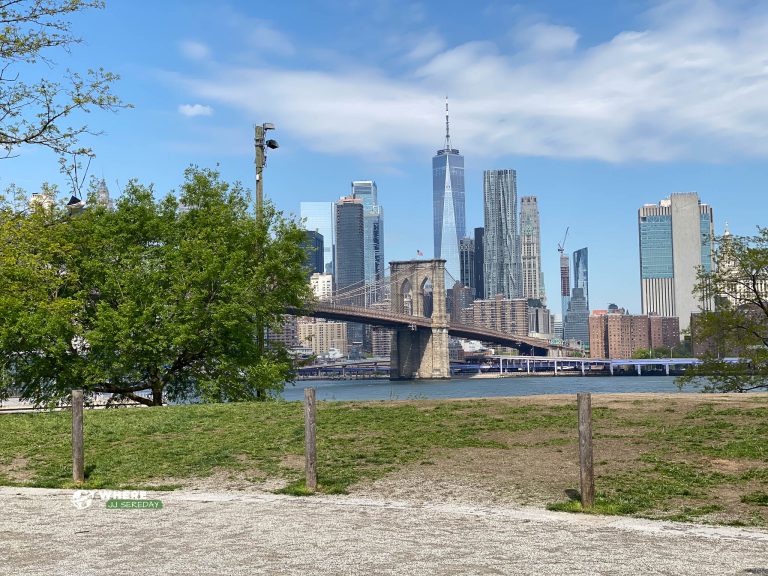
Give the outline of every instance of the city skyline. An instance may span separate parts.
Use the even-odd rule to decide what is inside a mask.
[[[466,231],[482,225],[482,170],[511,167],[517,171],[519,195],[539,198],[542,270],[550,285],[550,304],[556,312],[554,279],[558,277],[557,244],[569,226],[568,253],[576,246],[590,246],[590,306],[600,308],[617,301],[634,313],[641,312],[636,208],[678,192],[693,191],[716,210],[715,233],[722,233],[726,221],[735,235],[752,234],[761,222],[761,184],[768,176],[764,138],[768,83],[761,73],[768,50],[759,39],[768,17],[768,7],[721,1],[599,3],[587,11],[565,2],[519,2],[513,8],[489,2],[470,7],[460,2],[378,3],[364,6],[351,3],[265,5],[257,13],[249,3],[234,1],[211,10],[209,2],[168,2],[168,8],[146,19],[149,3],[108,3],[106,10],[87,12],[73,20],[74,30],[85,42],[54,58],[60,69],[102,66],[123,76],[115,91],[135,107],[115,114],[91,113],[87,123],[105,135],[85,140],[97,153],[89,174],[105,179],[114,199],[130,178],[154,183],[157,196],[178,188],[188,164],[219,169],[225,179],[254,188],[253,125],[273,121],[280,149],[270,151],[265,173],[265,195],[281,209],[299,215],[301,201],[334,201],[346,193],[351,179],[372,179],[387,193],[386,259],[395,260],[430,254],[433,240],[431,195],[432,175],[426,165],[440,139],[445,94],[451,101],[451,136],[465,156]],[[22,149],[19,157],[4,161],[0,189],[15,183],[34,193],[44,180],[66,186],[54,157],[42,150]],[[379,33],[372,37],[360,23],[374,25]]]

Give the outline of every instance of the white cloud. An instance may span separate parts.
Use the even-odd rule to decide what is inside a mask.
[[[178,112],[183,115],[188,117],[203,116],[209,116],[213,114],[213,108],[207,105],[197,104],[183,104],[178,106]]]
[[[508,54],[491,42],[471,42],[443,49],[435,43],[406,72],[362,68],[335,70],[219,67],[212,76],[182,80],[196,96],[241,109],[251,117],[266,118],[305,141],[307,146],[322,152],[373,155],[384,160],[405,155],[415,148],[432,150],[442,145],[442,95],[451,98],[452,140],[457,147],[471,147],[475,156],[531,155],[596,159],[613,162],[688,159],[719,160],[745,156],[768,157],[768,43],[768,10],[759,6],[740,13],[713,0],[675,0],[657,6],[649,15],[646,30],[628,30],[599,45],[577,48],[578,33],[568,28],[541,24],[519,52]]]
[[[206,60],[210,55],[210,50],[207,45],[196,41],[187,40],[182,42],[180,46],[181,53],[186,57],[192,60]]]
[[[516,36],[518,41],[526,48],[533,52],[544,53],[566,52],[571,51],[575,48],[579,38],[578,33],[570,27],[560,26],[543,23],[537,23],[526,27],[519,30]]]

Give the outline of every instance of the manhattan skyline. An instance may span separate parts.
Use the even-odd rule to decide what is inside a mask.
[[[249,3],[167,2],[162,10],[146,2],[108,3],[105,10],[87,13],[72,23],[85,42],[55,59],[60,68],[102,66],[123,76],[114,90],[135,107],[116,114],[91,113],[87,123],[106,134],[86,141],[97,153],[89,174],[105,179],[114,199],[130,177],[154,185],[159,197],[180,185],[184,168],[190,164],[219,169],[225,179],[253,188],[253,125],[273,121],[280,149],[268,152],[264,192],[281,210],[299,215],[299,202],[333,202],[348,193],[350,180],[375,180],[386,196],[386,260],[410,259],[420,250],[429,257],[433,246],[430,158],[441,141],[443,98],[451,98],[451,138],[465,158],[466,230],[483,225],[482,171],[494,169],[516,169],[519,196],[537,196],[540,210],[542,270],[552,296],[559,276],[557,245],[570,225],[566,254],[584,245],[590,248],[590,307],[605,308],[610,301],[637,313],[641,312],[636,208],[678,192],[694,192],[715,210],[715,233],[722,234],[726,221],[734,235],[751,234],[765,221],[762,184],[768,179],[766,132],[768,83],[761,64],[768,55],[762,37],[768,22],[768,7],[744,3],[705,1],[593,3],[587,11],[566,2],[479,3],[471,6],[457,2],[302,2],[254,7]],[[41,150],[21,149],[19,157],[2,162],[0,190],[14,182],[32,193],[46,180],[66,189],[54,157]]]

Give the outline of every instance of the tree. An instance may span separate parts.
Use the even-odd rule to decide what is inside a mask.
[[[178,199],[171,194],[156,202],[152,188],[130,181],[112,212],[99,204],[92,193],[87,210],[71,218],[62,207],[18,212],[6,205],[0,212],[0,283],[14,287],[0,295],[0,358],[23,397],[44,405],[66,397],[74,387],[90,392],[113,393],[115,399],[126,398],[149,405],[191,398],[213,401],[260,399],[280,390],[291,374],[292,364],[285,350],[275,345],[260,347],[256,332],[258,326],[278,330],[285,306],[303,307],[309,297],[306,273],[305,233],[294,220],[288,220],[267,203],[261,223],[248,212],[249,198],[239,184],[227,185],[216,172],[189,168]]]
[[[49,148],[63,157],[92,156],[92,150],[78,145],[78,138],[84,134],[93,134],[87,125],[65,126],[64,121],[78,112],[89,112],[94,109],[113,110],[126,106],[111,91],[111,85],[119,77],[100,68],[82,73],[69,70],[62,71],[60,82],[50,80],[54,66],[49,53],[55,49],[68,50],[81,40],[71,34],[71,23],[66,19],[69,15],[91,8],[103,8],[103,0],[0,0],[0,145],[5,157],[13,156],[16,149],[24,145],[39,145]],[[39,73],[44,74],[41,80],[25,78]]]
[[[738,237],[727,234],[717,239],[712,272],[700,270],[696,292],[703,297],[713,298],[716,309],[700,313],[692,325],[692,339],[698,344],[707,348],[702,364],[688,371],[679,381],[680,385],[691,383],[702,386],[705,391],[738,392],[768,388],[768,228],[758,228],[758,234],[750,237]]]

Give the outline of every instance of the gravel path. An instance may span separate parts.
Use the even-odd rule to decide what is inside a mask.
[[[354,574],[460,575],[477,574],[552,575],[768,575],[768,531],[655,522],[623,518],[560,514],[530,508],[403,502],[345,497],[298,498],[261,493],[211,492],[149,493],[164,502],[163,510],[108,510],[102,500],[81,511],[72,504],[72,491],[0,487],[0,575],[153,575]]]

